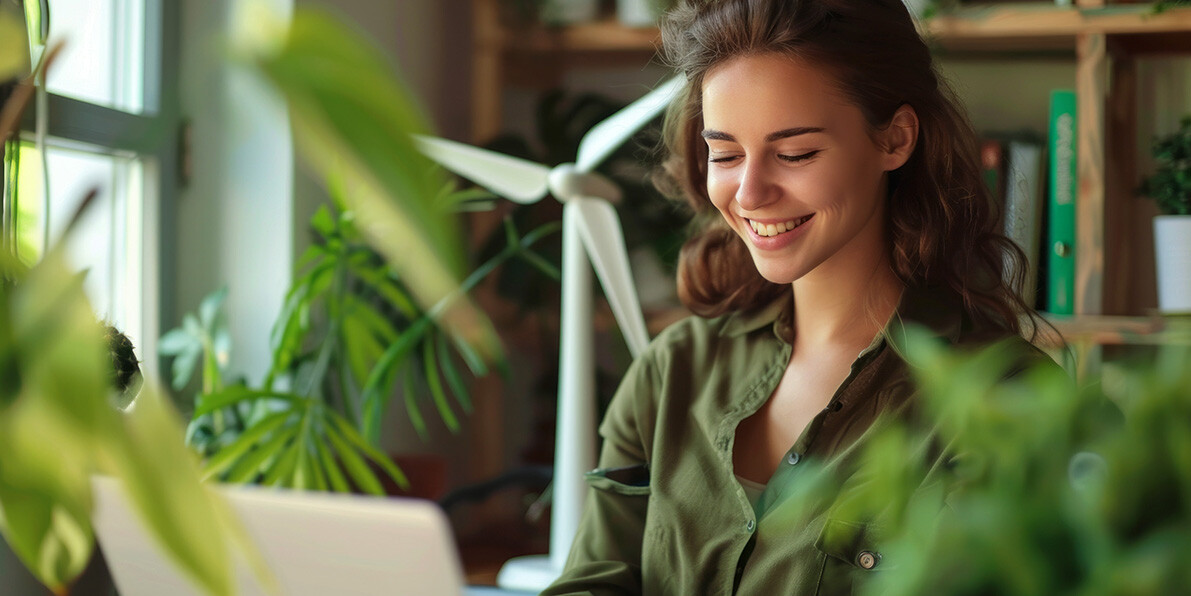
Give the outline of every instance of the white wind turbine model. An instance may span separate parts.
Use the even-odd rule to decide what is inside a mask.
[[[595,466],[596,437],[591,270],[588,263],[593,265],[633,357],[639,356],[650,340],[631,273],[621,227],[612,203],[620,200],[621,192],[610,180],[592,170],[667,106],[681,84],[680,77],[670,80],[592,128],[580,142],[576,162],[551,167],[451,141],[427,137],[417,138],[421,151],[441,165],[503,197],[521,203],[533,203],[551,194],[563,204],[562,304],[560,350],[560,373],[549,556],[514,558],[502,568],[497,581],[503,588],[539,591],[560,575],[578,527],[586,491],[583,473]]]

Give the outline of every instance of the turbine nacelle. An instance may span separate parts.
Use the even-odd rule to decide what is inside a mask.
[[[552,195],[561,202],[565,203],[569,200],[580,197],[591,197],[603,199],[613,203],[619,203],[623,196],[622,192],[618,186],[605,176],[595,172],[581,172],[575,163],[568,163],[557,166],[550,171],[548,178],[548,187]]]

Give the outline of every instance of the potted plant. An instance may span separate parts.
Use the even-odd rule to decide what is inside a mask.
[[[200,482],[199,461],[185,443],[177,415],[151,379],[126,413],[109,403],[114,388],[111,359],[105,352],[102,329],[86,299],[79,276],[65,265],[63,251],[55,249],[30,268],[12,255],[10,237],[0,233],[0,535],[39,580],[59,594],[66,594],[93,551],[91,477],[98,473],[116,477],[164,548],[206,594],[230,594],[234,576],[227,550],[238,544],[253,561],[259,560],[214,490]],[[464,262],[454,218],[439,200],[443,180],[412,146],[408,133],[421,130],[421,116],[378,53],[322,12],[296,11],[289,25],[261,14],[240,14],[239,55],[287,99],[299,149],[323,178],[353,183],[344,195],[356,217],[354,229],[409,285],[409,302],[423,314],[420,324],[468,345],[477,362],[489,363],[499,349],[487,318],[473,307],[460,287]],[[370,483],[360,453],[375,461],[374,449],[347,425],[339,425],[336,437],[347,445],[337,450],[352,482]],[[291,447],[268,473],[281,477],[297,469],[287,484],[303,484],[301,470],[316,475],[309,452]],[[21,82],[0,119],[0,138],[8,138],[35,79],[31,75]],[[246,390],[203,402],[211,413],[239,401]],[[272,422],[280,428],[289,419],[273,415]],[[330,356],[316,358],[315,366],[328,366]],[[312,400],[293,403],[319,410]],[[228,453],[223,465],[241,462]],[[0,81],[8,76],[0,59]],[[239,446],[252,449],[254,443],[244,439]],[[216,299],[206,309],[218,309]]]
[[[1162,214],[1154,218],[1154,229],[1159,308],[1164,313],[1191,313],[1191,116],[1183,118],[1177,131],[1156,140],[1152,152],[1158,163],[1155,173],[1144,181],[1141,192],[1155,200]]]

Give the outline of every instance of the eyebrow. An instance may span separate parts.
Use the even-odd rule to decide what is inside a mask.
[[[796,127],[777,131],[770,133],[765,138],[765,142],[771,142],[787,138],[808,134],[825,132],[825,129],[821,127]],[[716,140],[736,142],[735,137],[728,133],[712,129],[706,129],[700,135],[706,140]]]

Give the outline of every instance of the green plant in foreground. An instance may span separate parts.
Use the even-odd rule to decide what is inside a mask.
[[[88,562],[94,543],[90,523],[92,474],[116,476],[167,553],[209,593],[227,594],[231,586],[228,530],[233,522],[219,500],[200,484],[196,457],[184,446],[177,416],[151,383],[142,390],[135,408],[123,414],[109,402],[112,368],[102,330],[84,296],[80,277],[66,269],[59,251],[53,251],[30,270],[5,253],[0,257],[5,283],[0,285],[0,531],[12,549],[39,580],[59,594],[68,593],[70,583]]]
[[[1141,189],[1142,193],[1154,199],[1163,214],[1172,215],[1191,215],[1191,116],[1182,119],[1178,130],[1171,134],[1158,138],[1153,147],[1153,154],[1158,164],[1154,175],[1144,181]]]
[[[1191,335],[1176,333],[1153,361],[1131,363],[1098,384],[1078,389],[1056,368],[1037,368],[1010,375],[1016,359],[1001,346],[974,354],[948,353],[923,334],[913,334],[907,345],[932,432],[892,426],[867,449],[843,499],[832,501],[832,479],[820,479],[819,490],[803,489],[823,499],[834,516],[863,522],[879,534],[880,572],[869,576],[860,593],[867,595],[1113,595],[1156,596],[1184,592],[1191,579],[1191,447]],[[926,470],[925,463],[938,448],[952,454],[943,469]]]

